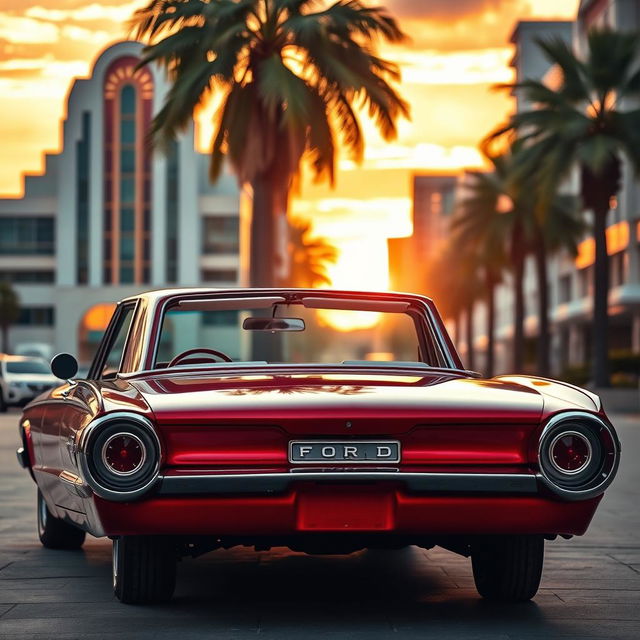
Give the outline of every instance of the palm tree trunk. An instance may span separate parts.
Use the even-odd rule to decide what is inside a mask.
[[[535,243],[534,252],[538,289],[538,330],[537,363],[538,374],[547,377],[550,375],[550,334],[548,288],[548,274],[546,248],[544,238],[539,230]]]
[[[609,281],[609,266],[606,233],[606,218],[608,211],[608,205],[594,210],[595,263],[594,268],[594,295],[592,327],[593,331],[592,342],[594,346],[593,363],[593,378],[595,386],[599,388],[610,386],[610,378],[608,352],[608,303]]]
[[[610,198],[620,190],[621,161],[613,154],[601,172],[595,173],[585,166],[581,167],[581,194],[585,208],[592,210],[594,217],[595,260],[594,268],[594,292],[591,341],[593,345],[592,373],[593,381],[596,387],[610,387],[610,378],[608,348],[608,324],[609,262],[608,257],[606,231],[606,220],[609,209]]]
[[[524,278],[524,255],[516,253],[514,263],[514,269],[513,273],[514,281],[514,322],[512,364],[514,373],[518,373],[522,371],[524,358],[524,292],[523,288]]]
[[[460,338],[460,315],[456,314],[453,320],[454,321],[453,328],[453,340],[457,350],[459,344]]]
[[[279,178],[276,167],[272,171],[261,174],[252,182],[253,194],[250,247],[249,281],[251,287],[277,287],[276,277],[277,247],[277,215],[284,215],[281,207],[286,206],[288,189]],[[252,359],[270,362],[282,362],[282,344],[280,335],[257,332],[252,335]]]
[[[9,353],[9,325],[4,323],[3,323],[1,327],[2,341],[2,351],[5,353]]]
[[[467,368],[470,370],[474,370],[475,366],[474,350],[473,343],[474,337],[473,314],[474,306],[473,302],[470,302],[467,307],[465,316],[466,322],[466,331],[467,353]]]
[[[486,377],[491,377],[494,375],[495,361],[495,281],[489,274],[487,277],[486,290],[487,298],[486,303],[487,317],[486,315],[487,331],[486,371]]]
[[[253,193],[251,228],[249,282],[251,287],[269,287],[274,286],[275,234],[275,185],[269,175],[265,173],[257,177],[252,183]]]

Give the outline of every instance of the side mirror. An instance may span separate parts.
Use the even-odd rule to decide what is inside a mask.
[[[74,377],[78,371],[78,363],[73,355],[66,353],[61,353],[54,356],[50,363],[51,370],[54,376],[63,380],[68,380]]]

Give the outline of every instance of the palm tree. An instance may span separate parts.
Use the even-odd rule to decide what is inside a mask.
[[[557,194],[549,206],[546,214],[541,221],[539,216],[534,214],[530,217],[529,242],[535,263],[538,293],[537,302],[538,325],[537,370],[539,375],[549,376],[551,372],[550,357],[550,334],[548,280],[548,259],[550,254],[565,250],[574,258],[578,252],[578,243],[588,228],[580,214],[579,199],[574,196],[566,194]]]
[[[305,158],[316,178],[333,182],[336,151],[339,140],[355,160],[362,159],[364,142],[356,109],[365,108],[386,140],[396,137],[396,120],[400,115],[408,117],[408,106],[390,83],[401,78],[396,65],[377,56],[376,41],[400,42],[405,37],[394,19],[382,7],[372,7],[357,0],[338,0],[328,7],[313,0],[154,0],[134,14],[132,25],[137,37],[146,42],[141,66],[156,61],[166,68],[173,83],[164,105],[153,120],[152,135],[155,141],[166,146],[191,120],[194,109],[218,90],[222,99],[211,150],[210,179],[219,177],[224,156],[228,157],[240,183],[251,185],[253,193],[250,279],[253,286],[271,286],[274,280],[276,217],[286,214],[290,186]]]
[[[538,321],[537,370],[540,375],[550,375],[550,339],[547,262],[550,252],[567,249],[575,255],[578,241],[584,232],[584,225],[579,215],[577,199],[569,195],[555,195],[547,207],[547,214],[543,218],[537,214],[535,197],[536,191],[530,179],[516,184],[511,178],[517,162],[517,150],[514,156],[510,153],[487,158],[492,162],[494,170],[490,173],[474,173],[467,187],[467,195],[461,200],[453,227],[462,246],[475,246],[479,263],[485,269],[485,288],[489,296],[487,300],[489,343],[492,344],[493,289],[499,282],[502,271],[510,264],[513,274],[514,296],[514,320],[513,371],[520,371],[523,365],[525,308],[524,301],[524,270],[527,255],[532,254],[535,260],[538,295],[537,313]],[[488,359],[492,363],[491,350]]]
[[[18,295],[8,281],[0,281],[0,328],[2,335],[2,348],[4,352],[9,352],[9,327],[17,321],[20,313],[20,300]]]
[[[450,236],[433,254],[428,263],[423,266],[423,276],[425,284],[425,293],[434,300],[443,318],[454,321],[456,326],[455,337],[457,343],[460,338],[458,327],[461,323],[461,318],[464,317],[465,341],[467,346],[466,361],[467,368],[473,370],[475,366],[474,337],[474,309],[482,288],[479,276],[479,269],[473,252],[467,252],[454,237]]]
[[[510,228],[510,221],[507,216],[501,215],[499,208],[505,196],[502,190],[498,173],[489,173],[471,172],[469,181],[465,189],[466,195],[460,200],[452,227],[454,244],[467,256],[466,260],[472,264],[480,275],[485,300],[487,337],[486,375],[490,377],[494,374],[495,360],[495,291],[508,264],[506,246],[506,241]]]
[[[338,255],[338,250],[323,237],[313,236],[310,221],[298,218],[289,221],[289,258],[290,272],[287,281],[292,286],[310,288],[332,284],[327,272],[327,266],[336,262]]]
[[[529,80],[508,86],[509,90],[519,90],[535,107],[513,115],[507,123],[492,134],[490,141],[506,135],[519,137],[523,142],[518,165],[518,176],[535,175],[539,190],[538,211],[543,216],[548,204],[577,166],[580,172],[582,205],[593,213],[595,244],[593,326],[594,353],[593,378],[596,387],[609,386],[608,347],[608,297],[609,281],[606,233],[606,220],[611,200],[620,189],[621,159],[625,156],[635,173],[640,173],[640,111],[637,107],[623,108],[627,99],[631,102],[640,97],[640,35],[633,33],[624,33],[605,28],[591,31],[588,36],[588,46],[584,57],[577,56],[568,44],[561,40],[537,41],[547,57],[561,72],[561,81],[556,90],[539,81]]]

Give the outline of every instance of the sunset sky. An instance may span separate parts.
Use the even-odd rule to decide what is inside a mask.
[[[312,216],[315,230],[331,238],[342,251],[342,259],[333,274],[341,286],[350,286],[349,279],[362,284],[362,277],[372,278],[370,259],[364,274],[357,269],[376,247],[383,252],[386,237],[410,233],[410,175],[416,171],[424,172],[478,166],[481,161],[476,146],[479,140],[511,110],[511,99],[506,95],[489,91],[492,84],[511,80],[509,35],[518,19],[573,19],[579,0],[388,0],[383,3],[399,20],[411,39],[407,44],[383,48],[382,55],[400,63],[403,73],[401,92],[411,104],[412,120],[400,122],[398,141],[385,145],[366,121],[367,143],[364,165],[356,168],[343,158],[334,192],[326,186],[305,184],[299,197],[294,199],[292,212]],[[21,172],[38,172],[42,167],[42,152],[59,150],[59,135],[65,97],[73,76],[86,76],[92,61],[106,45],[126,35],[123,24],[145,0],[0,0],[0,194],[18,196],[22,190]],[[205,112],[199,127],[199,144],[205,147],[211,131],[210,113]],[[384,280],[387,261],[375,277]]]

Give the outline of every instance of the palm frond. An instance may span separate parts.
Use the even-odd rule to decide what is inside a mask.
[[[626,80],[632,74],[633,68],[637,69],[637,60],[640,37],[637,33],[619,31],[608,28],[591,29],[588,35],[588,53],[585,65],[591,83],[598,97],[613,93],[625,85]]]
[[[549,39],[539,38],[536,42],[552,65],[558,65],[562,72],[562,83],[557,92],[561,97],[571,103],[575,103],[583,101],[587,102],[591,101],[591,88],[587,71],[583,62],[577,58],[570,44],[561,38],[553,38]]]
[[[355,160],[362,159],[364,142],[355,107],[363,105],[386,140],[396,136],[396,119],[409,116],[409,107],[392,84],[401,78],[397,65],[376,55],[376,41],[400,42],[405,36],[387,10],[356,0],[338,0],[329,6],[314,0],[153,0],[135,13],[131,26],[138,38],[146,42],[141,66],[159,62],[167,71],[172,84],[164,105],[153,121],[152,135],[155,141],[166,145],[189,123],[195,109],[215,88],[225,92],[211,151],[211,178],[219,175],[223,156],[228,155],[241,182],[250,181],[277,161],[293,177],[305,152],[316,177],[333,180],[337,138],[343,142]]]

